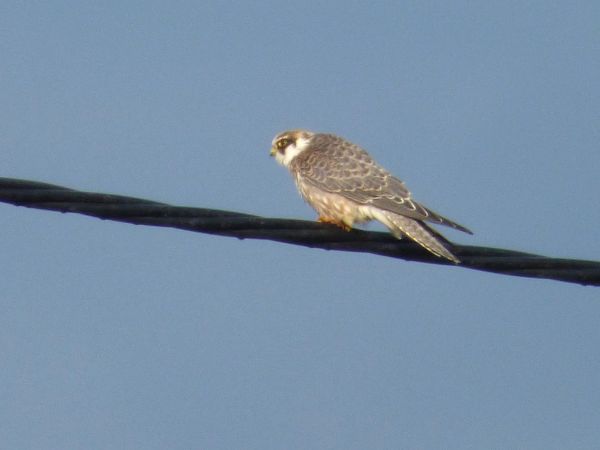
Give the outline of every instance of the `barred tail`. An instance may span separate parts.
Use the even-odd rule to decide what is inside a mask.
[[[400,239],[402,236],[406,236],[417,243],[430,252],[439,257],[445,258],[455,263],[460,263],[460,261],[446,246],[444,238],[421,222],[411,218],[383,210],[372,211],[374,218],[388,227],[393,235]]]

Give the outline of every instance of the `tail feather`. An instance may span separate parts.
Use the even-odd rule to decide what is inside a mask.
[[[389,228],[392,234],[398,238],[406,236],[417,243],[430,252],[439,257],[445,258],[455,263],[460,263],[460,260],[447,248],[448,242],[445,238],[420,221],[384,210],[378,210],[373,212],[374,218],[382,223]]]
[[[472,235],[473,233],[471,230],[433,211],[427,208],[422,205],[419,205],[430,215],[424,220],[434,223],[447,226]]]

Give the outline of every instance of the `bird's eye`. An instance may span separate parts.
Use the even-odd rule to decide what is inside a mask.
[[[286,138],[284,138],[277,141],[276,146],[279,152],[283,153],[283,151],[287,148],[290,143],[290,140]]]

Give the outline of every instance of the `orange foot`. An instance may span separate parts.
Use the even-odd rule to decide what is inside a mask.
[[[343,229],[345,231],[350,231],[351,229],[352,228],[341,221],[329,217],[325,217],[321,216],[318,218],[318,222],[322,223],[331,224]]]

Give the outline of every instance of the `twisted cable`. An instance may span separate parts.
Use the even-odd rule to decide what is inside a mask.
[[[184,230],[245,239],[263,239],[320,249],[369,253],[411,261],[456,266],[443,258],[436,257],[408,239],[397,240],[388,233],[357,230],[346,232],[334,226],[310,221],[264,217],[236,212],[202,208],[182,207],[126,196],[79,191],[51,184],[18,179],[0,178],[0,201],[18,206],[79,214],[132,224],[175,228]],[[543,278],[588,285],[600,286],[600,262],[580,260],[553,258],[515,251],[502,249],[452,244],[451,251],[463,261],[457,266],[478,270],[522,277]]]

